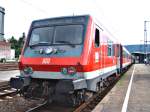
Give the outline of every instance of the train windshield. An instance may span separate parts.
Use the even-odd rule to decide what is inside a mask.
[[[74,56],[80,56],[83,48],[84,39],[85,31],[85,25],[81,24],[67,24],[65,25],[53,25],[47,26],[33,27],[30,33],[29,40],[27,47],[26,47],[24,52],[24,56],[29,57],[53,57],[58,56],[56,57]],[[48,50],[51,53],[47,53]]]
[[[40,45],[77,45],[82,44],[83,40],[83,25],[65,25],[63,26],[57,26],[45,27],[41,27],[35,28],[32,30],[30,39],[29,46]]]

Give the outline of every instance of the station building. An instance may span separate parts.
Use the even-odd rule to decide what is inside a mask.
[[[3,41],[0,41],[0,59],[4,58],[5,59],[9,59],[11,55],[11,44],[7,42]]]
[[[11,44],[5,41],[4,36],[4,21],[5,9],[1,7],[0,8],[0,61],[4,59],[10,59],[11,53]]]
[[[144,59],[145,61],[145,57],[146,58],[149,64],[150,62],[150,44],[146,44],[148,45],[146,46],[142,44],[139,44],[135,45],[127,45],[125,46],[130,53],[134,56],[134,62],[137,63],[145,63]]]

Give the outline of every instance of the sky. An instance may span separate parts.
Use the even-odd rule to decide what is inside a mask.
[[[0,6],[5,8],[5,24],[4,28],[5,38],[7,39],[13,36],[18,39],[22,34],[24,31],[27,35],[29,27],[32,21],[38,19],[56,17],[62,16],[79,15],[86,14],[90,14],[95,17],[112,33],[114,37],[118,39],[124,44],[142,44],[144,39],[144,21],[150,21],[150,6],[149,8],[150,1],[148,0],[0,0]],[[148,35],[147,36],[148,40],[150,40],[150,22],[147,22],[146,28],[147,28]]]

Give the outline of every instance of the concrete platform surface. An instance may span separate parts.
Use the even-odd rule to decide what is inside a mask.
[[[108,94],[104,98],[96,107],[93,111],[94,112],[150,112],[150,67],[149,65],[139,64],[135,64],[123,75],[121,79]],[[131,78],[131,75],[133,77]],[[130,84],[131,88],[129,86]]]
[[[5,81],[11,80],[9,79],[12,77],[14,77],[20,74],[19,70],[14,70],[10,71],[0,71],[0,82]]]

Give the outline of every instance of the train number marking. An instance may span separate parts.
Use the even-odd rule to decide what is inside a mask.
[[[50,58],[43,58],[42,63],[43,64],[50,64]]]

